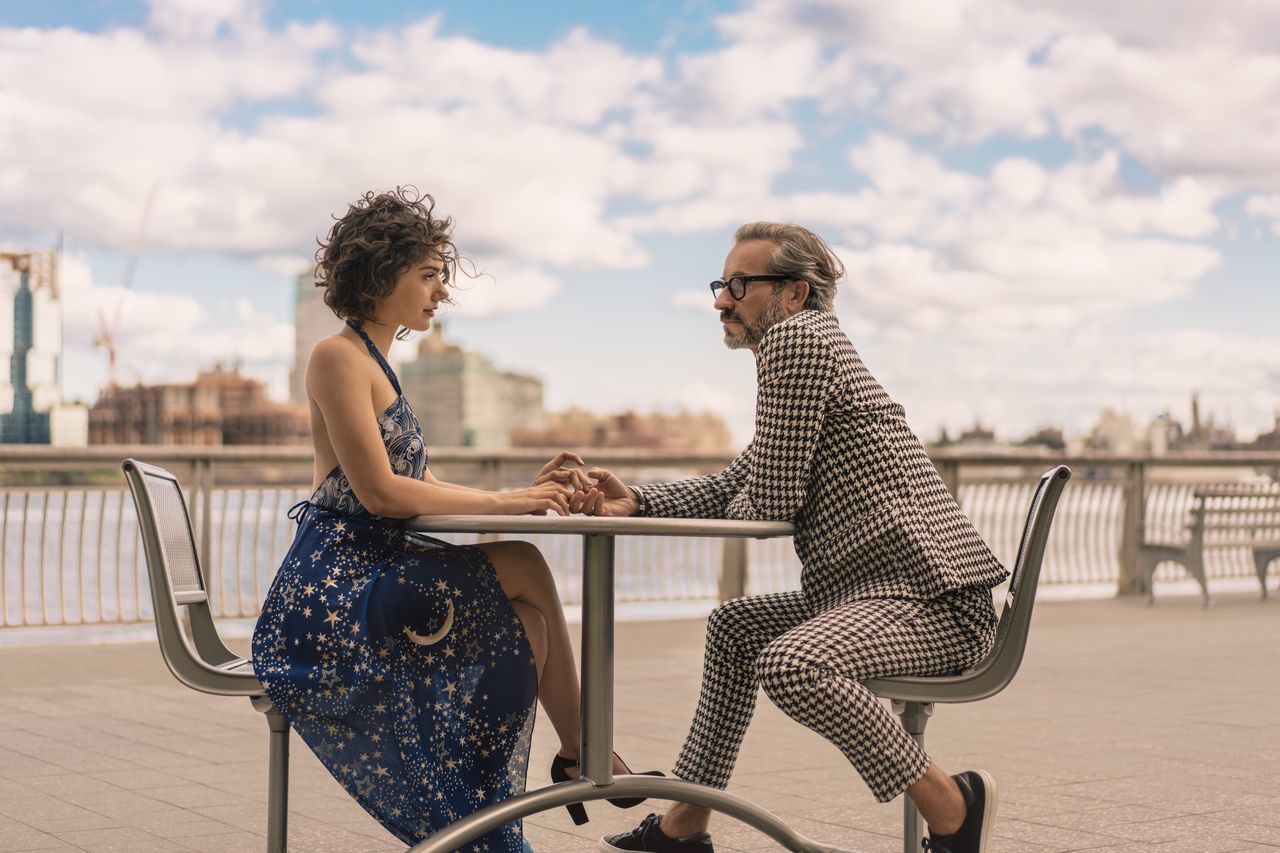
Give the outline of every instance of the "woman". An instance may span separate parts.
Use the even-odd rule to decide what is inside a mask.
[[[579,687],[565,620],[551,573],[538,550],[525,542],[499,542],[461,548],[425,537],[407,537],[398,519],[427,514],[565,514],[578,472],[562,466],[582,459],[567,451],[547,462],[530,488],[509,492],[483,491],[440,481],[429,471],[422,432],[384,355],[400,330],[426,331],[439,305],[446,302],[459,259],[451,237],[452,219],[435,217],[432,196],[401,189],[381,194],[367,193],[336,222],[317,254],[317,286],[346,328],[316,345],[305,371],[315,457],[313,496],[290,511],[298,523],[295,539],[268,594],[253,637],[253,664],[270,698],[340,783],[383,825],[405,843],[413,843],[477,809],[523,792],[535,699],[539,697],[562,744],[552,777],[575,775],[580,732]],[[492,851],[526,850],[519,821],[478,839]]]

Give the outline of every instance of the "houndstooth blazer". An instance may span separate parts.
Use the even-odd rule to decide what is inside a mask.
[[[890,398],[864,365],[832,313],[806,309],[769,329],[759,345],[757,357],[758,390],[754,438],[740,456],[720,473],[669,483],[637,487],[649,516],[793,521],[796,531],[793,544],[802,564],[801,587],[815,607],[824,610],[853,600],[884,597],[928,599],[965,587],[992,588],[1008,575],[949,493],[919,441],[906,423],[904,409]]]

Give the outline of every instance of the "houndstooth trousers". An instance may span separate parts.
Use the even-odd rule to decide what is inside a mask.
[[[784,713],[838,746],[881,803],[894,798],[924,775],[931,761],[890,712],[861,682],[871,678],[906,675],[923,676],[957,673],[975,664],[992,647],[996,621],[989,590],[969,587],[929,600],[895,599],[857,600],[817,613],[801,590],[733,599],[715,608],[709,620],[701,691],[691,729],[674,770],[676,777],[722,789],[726,787],[755,705],[757,684]]]

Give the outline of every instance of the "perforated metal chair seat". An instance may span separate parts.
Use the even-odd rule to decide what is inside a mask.
[[[130,459],[121,464],[135,504],[146,557],[158,641],[165,664],[181,683],[208,694],[249,697],[255,709],[265,714],[270,730],[267,853],[283,853],[286,847],[287,819],[288,723],[271,704],[253,670],[252,662],[231,652],[219,637],[208,604],[208,596],[182,491],[175,476],[167,470]],[[184,610],[188,625],[184,627],[182,616]]]

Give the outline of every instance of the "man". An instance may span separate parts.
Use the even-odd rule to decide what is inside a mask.
[[[793,521],[794,546],[802,564],[801,590],[730,600],[710,616],[700,699],[674,775],[717,788],[725,789],[754,706],[757,683],[784,712],[837,745],[882,803],[906,792],[931,828],[926,850],[984,851],[998,799],[993,779],[982,770],[949,776],[936,766],[861,682],[874,677],[955,673],[983,658],[993,642],[996,619],[989,590],[1008,576],[949,494],[903,414],[866,369],[833,314],[833,297],[844,267],[820,237],[796,225],[758,222],[739,227],[721,278],[711,284],[729,348],[748,348],[756,355],[758,384],[755,435],[745,451],[722,472],[673,483],[631,488],[605,469],[591,469],[592,487],[576,492],[570,506],[588,514]],[[604,850],[710,853],[709,809],[677,802],[662,818],[651,814],[635,831],[602,839]]]

